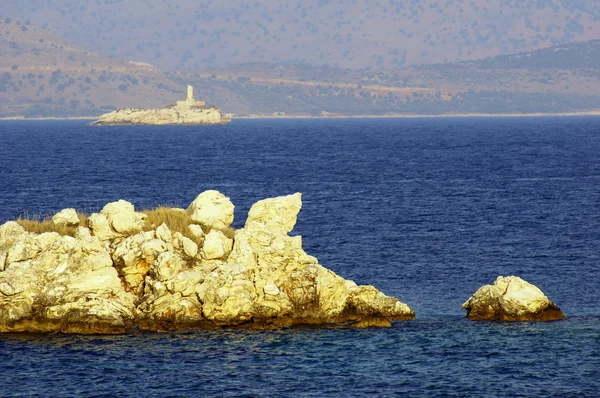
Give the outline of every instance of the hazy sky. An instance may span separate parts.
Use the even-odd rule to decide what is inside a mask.
[[[144,61],[166,69],[191,69],[250,62],[326,64],[351,68],[378,68],[481,58],[500,54],[531,50],[561,43],[600,38],[600,3],[596,0],[384,0],[325,0],[255,1],[233,0],[208,1],[186,0],[2,0],[1,16],[30,21],[90,49],[128,60]]]

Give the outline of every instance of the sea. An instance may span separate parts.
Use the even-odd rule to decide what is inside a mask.
[[[88,212],[98,211],[108,202],[125,199],[140,209],[166,205],[185,208],[202,191],[216,188],[236,205],[234,227],[243,227],[249,206],[261,199],[302,192],[303,207],[293,234],[303,236],[305,250],[334,272],[359,284],[370,284],[408,304],[418,314],[415,321],[396,322],[388,329],[294,328],[271,331],[227,330],[195,330],[167,333],[133,333],[115,336],[0,334],[0,397],[260,397],[596,397],[600,396],[600,117],[233,120],[227,127],[87,127],[84,121],[0,121],[0,223],[23,216],[44,216],[71,207]],[[479,288],[500,276],[517,275],[539,287],[567,315],[567,320],[543,323],[469,322],[461,305]]]

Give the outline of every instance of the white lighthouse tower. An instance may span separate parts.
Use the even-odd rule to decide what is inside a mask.
[[[189,85],[187,87],[187,95],[186,100],[182,101],[177,101],[176,107],[182,109],[188,109],[192,107],[201,107],[205,106],[205,102],[203,101],[197,101],[194,99],[193,92],[193,86]]]

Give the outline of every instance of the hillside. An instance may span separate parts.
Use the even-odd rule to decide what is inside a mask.
[[[212,75],[224,81],[236,80],[243,87],[235,90],[257,90],[266,85],[282,90],[286,88],[296,93],[279,99],[278,104],[280,108],[291,102],[291,97],[297,100],[301,98],[307,103],[334,113],[361,113],[360,109],[369,109],[369,113],[546,113],[596,109],[600,107],[598,96],[600,92],[600,63],[594,61],[600,58],[600,40],[592,40],[587,42],[567,44],[531,52],[491,57],[475,61],[417,66],[399,69],[371,70],[342,69],[326,66],[262,64],[258,63],[244,64],[204,71],[200,74],[204,76]],[[311,93],[310,98],[303,97],[300,93]]]
[[[115,108],[132,107],[162,107],[184,97],[186,84],[194,84],[196,97],[217,106],[225,113],[232,113],[238,116],[275,114],[325,116],[358,115],[478,113],[528,113],[585,111],[600,108],[600,68],[594,61],[600,54],[598,41],[570,44],[532,52],[465,62],[380,70],[366,69],[345,69],[328,66],[290,65],[263,63],[248,63],[224,67],[172,72],[160,70],[147,63],[121,60],[84,49],[37,26],[3,20],[0,24],[0,117],[95,116]]]
[[[480,68],[507,69],[532,69],[536,70],[545,69],[596,69],[600,68],[600,40],[590,40],[588,41],[559,45],[549,48],[542,49],[531,52],[498,56],[477,61],[467,62],[456,64],[458,66],[463,66]]]
[[[595,0],[364,0],[272,0],[260,1],[228,0],[199,2],[192,0],[114,0],[92,1],[60,0],[29,0],[25,1],[4,1],[0,14],[41,26],[83,47],[122,59],[144,61],[166,70],[197,69],[253,62],[322,65],[356,69],[372,68],[379,69],[471,60],[550,47],[561,44],[600,38],[600,4]]]
[[[148,64],[127,62],[86,50],[55,35],[42,28],[5,19],[0,21],[0,115],[51,116],[63,116],[96,115],[108,110],[134,103],[144,106],[154,106],[163,105],[165,100],[174,102],[182,94],[176,95],[182,89],[175,86],[164,78],[164,73]]]

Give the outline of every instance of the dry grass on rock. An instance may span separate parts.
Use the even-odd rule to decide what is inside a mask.
[[[154,209],[141,210],[147,216],[146,223],[144,227],[144,231],[154,230],[162,224],[165,223],[172,233],[179,232],[185,236],[195,240],[195,238],[189,231],[188,226],[193,223],[190,217],[186,211],[182,209],[161,206]]]
[[[189,214],[183,209],[162,206],[151,210],[142,210],[147,216],[146,224],[143,230],[154,230],[164,222],[172,232],[178,232],[194,241],[200,245],[203,238],[196,238],[191,232],[188,227],[192,224],[196,224],[191,218]],[[234,239],[235,233],[235,229],[231,227],[228,227],[220,230],[226,236],[231,239]],[[208,234],[208,229],[202,224],[203,231]]]
[[[56,232],[63,236],[74,236],[78,226],[86,226],[87,214],[78,211],[79,225],[75,226],[59,226],[54,224],[50,216],[35,215],[31,216],[27,213],[22,217],[15,221],[24,228],[27,232],[39,234],[49,232]]]
[[[178,232],[187,237],[198,244],[202,243],[202,237],[197,238],[190,232],[189,225],[194,224],[194,223],[188,213],[184,209],[165,207],[167,206],[160,206],[154,209],[144,210],[142,212],[147,215],[146,223],[144,227],[145,231],[154,230],[162,224],[165,223],[172,233]]]
[[[219,230],[225,235],[225,236],[231,239],[235,239],[235,229],[232,227],[227,227]]]
[[[188,213],[183,209],[160,206],[154,209],[141,210],[147,217],[143,230],[146,231],[154,230],[159,226],[164,223],[173,233],[178,232],[200,245],[202,242],[202,237],[197,238],[190,232],[189,225],[194,224]],[[78,226],[58,226],[53,223],[51,216],[35,215],[31,217],[27,212],[24,216],[15,221],[28,232],[39,234],[47,232],[56,232],[64,236],[74,236]],[[80,221],[79,226],[86,226],[87,219],[88,215],[78,211],[78,216]],[[236,231],[230,227],[220,230],[228,237],[233,239]],[[203,226],[204,233],[209,231]]]

